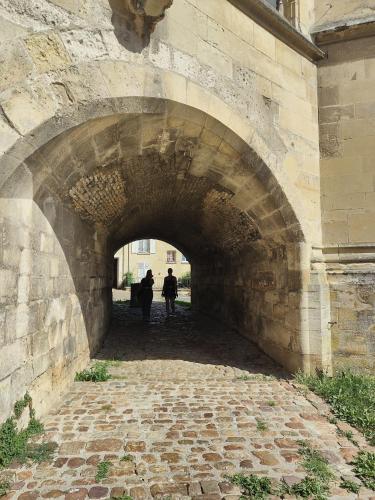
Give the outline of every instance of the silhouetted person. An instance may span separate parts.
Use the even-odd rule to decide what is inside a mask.
[[[169,316],[171,308],[173,314],[175,311],[175,300],[178,295],[177,290],[177,280],[175,276],[173,276],[173,272],[172,268],[168,268],[168,275],[164,279],[163,289],[162,292],[162,296],[165,297],[167,315]]]
[[[148,270],[145,277],[141,280],[141,284],[138,296],[141,303],[142,309],[143,320],[148,321],[150,320],[150,316],[151,306],[153,298],[153,292],[152,288],[154,284],[153,276],[151,270]]]

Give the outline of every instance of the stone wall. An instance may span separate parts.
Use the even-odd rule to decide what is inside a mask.
[[[108,320],[108,300],[103,300],[103,278],[99,276],[93,257],[93,246],[80,220],[75,220],[65,208],[51,198],[45,201],[44,213],[34,201],[18,199],[0,201],[1,258],[0,281],[1,312],[0,317],[0,344],[1,352],[0,375],[0,413],[3,418],[10,414],[15,401],[29,391],[39,412],[46,412],[69,385],[75,372],[87,365],[91,352],[98,348],[102,332]],[[75,232],[74,247],[71,243],[71,232]],[[81,257],[77,263],[76,256],[83,253]],[[59,226],[60,238],[55,232]],[[47,213],[51,217],[49,222],[46,217]]]
[[[245,254],[234,255],[229,258],[217,256],[209,262],[192,267],[193,272],[192,279],[201,285],[192,289],[193,306],[208,314],[218,318],[236,331],[254,341],[267,353],[291,371],[296,370],[302,366],[300,336],[299,322],[302,283],[298,264],[294,270],[292,261],[288,270],[288,249],[284,246],[267,246],[260,243]]]
[[[375,37],[358,39],[331,44],[322,48],[328,53],[327,59],[318,66],[320,105],[322,214],[324,253],[331,290],[331,321],[333,361],[336,370],[348,366],[370,370],[374,370],[375,334],[374,302],[375,210],[375,169],[374,165],[375,149]]]

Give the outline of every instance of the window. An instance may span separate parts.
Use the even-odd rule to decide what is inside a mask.
[[[172,251],[167,251],[167,263],[175,263],[176,261],[176,251],[174,251],[170,250]]]
[[[144,239],[146,240],[139,240],[138,243],[138,253],[150,253],[150,240],[148,239]]]
[[[299,0],[267,0],[265,1],[274,8],[289,21],[292,25],[296,27],[299,23],[298,19],[299,19]]]
[[[181,263],[189,263],[187,259],[183,254],[181,257]]]
[[[288,0],[284,2],[283,15],[293,26],[297,27],[299,24],[299,0]]]
[[[146,275],[147,270],[149,269],[149,265],[148,263],[140,262],[137,264],[138,278],[139,280],[143,279]]]
[[[131,245],[131,250],[133,254],[152,254],[156,253],[156,240],[150,239],[142,239],[144,240],[140,240],[134,241]]]

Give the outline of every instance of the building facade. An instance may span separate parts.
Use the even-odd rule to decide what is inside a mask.
[[[193,308],[207,310],[253,341],[288,370],[333,372],[346,367],[368,371],[375,370],[375,166],[375,20],[372,0],[148,0],[2,0],[0,8],[0,334],[0,415],[8,416],[15,401],[28,389],[40,413],[48,409],[101,345],[110,322],[114,255],[126,242],[152,237],[171,242],[189,257],[192,267]]]
[[[135,241],[128,245],[123,246],[115,255],[114,273],[115,281],[114,286],[119,287],[129,285],[126,281],[127,275],[131,274],[131,282],[138,283],[146,274],[147,270],[151,269],[153,273],[156,289],[162,289],[164,278],[167,274],[168,268],[172,268],[174,275],[179,280],[190,272],[190,265],[187,257],[172,245],[159,240],[149,239],[144,239]]]

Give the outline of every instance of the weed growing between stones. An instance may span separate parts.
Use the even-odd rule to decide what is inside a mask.
[[[328,498],[329,488],[327,484],[323,483],[315,477],[307,476],[302,480],[291,487],[289,487],[284,484],[281,490],[283,494],[294,495],[301,498],[308,498],[314,500],[325,500]]]
[[[127,455],[123,455],[120,460],[121,461],[134,461],[134,457],[132,455],[126,454]]]
[[[112,405],[108,404],[104,405],[100,408],[105,411],[110,411],[112,409]]]
[[[98,463],[97,468],[97,472],[95,477],[95,481],[98,483],[107,478],[108,476],[109,471],[111,463],[108,461],[103,461]]]
[[[314,477],[325,483],[330,483],[328,482],[335,477],[331,470],[328,462],[318,451],[311,448],[309,446],[305,441],[299,441],[300,447],[298,451],[299,453],[304,459],[301,465],[302,465],[307,472]]]
[[[108,362],[96,362],[88,369],[76,373],[75,377],[75,381],[84,381],[101,382],[109,380],[111,376],[108,372]]]
[[[344,480],[340,483],[340,487],[348,491],[356,494],[359,492],[360,488],[360,486],[356,483],[354,481],[348,480]]]
[[[111,497],[111,499],[109,500],[133,500],[133,498],[131,496],[123,494],[123,495]]]
[[[275,407],[276,406],[276,402],[274,401],[269,401],[268,400],[267,405],[271,407]]]
[[[241,487],[243,499],[262,500],[267,499],[271,494],[283,498],[287,495],[292,495],[299,498],[308,498],[314,500],[325,500],[328,498],[330,482],[334,477],[326,459],[320,455],[318,451],[311,448],[304,442],[299,442],[300,446],[298,453],[304,458],[301,464],[307,473],[307,476],[300,481],[290,486],[284,481],[278,484],[273,487],[270,478],[264,477],[259,477],[254,475],[246,476],[239,474],[227,477],[231,482]]]
[[[333,377],[329,377],[323,374],[313,376],[300,373],[296,375],[296,381],[307,386],[311,390],[327,401],[330,405],[336,417],[352,425],[362,432],[371,444],[375,446],[375,377],[368,375],[360,375],[349,372],[343,372]]]
[[[42,424],[35,417],[35,413],[32,407],[32,402],[29,395],[26,393],[23,399],[15,403],[14,410],[14,415],[6,420],[0,427],[0,469],[4,468],[10,465],[14,460],[23,463],[29,461],[40,462],[49,459],[57,445],[54,443],[44,443],[38,444],[29,442],[32,437],[43,433],[44,429]],[[16,421],[21,417],[23,410],[28,406],[29,408],[29,422],[27,427],[22,430],[18,430]]]
[[[272,484],[270,479],[266,477],[259,477],[255,475],[246,476],[242,474],[236,474],[228,478],[232,483],[240,487],[242,491],[243,495],[240,497],[242,498],[258,500],[262,500],[267,499],[272,492]]]
[[[306,477],[299,482],[291,486],[289,486],[283,483],[281,489],[282,492],[304,498],[310,498],[316,500],[325,500],[329,492],[330,485],[330,481],[334,479],[334,475],[329,466],[328,462],[318,451],[313,449],[304,441],[299,442],[300,447],[298,451],[303,458],[303,460],[301,464],[308,474]]]
[[[24,409],[28,406],[30,407],[30,406],[32,402],[31,396],[26,392],[23,398],[15,403],[14,406],[14,415],[16,419],[20,418],[22,414]]]
[[[366,487],[372,490],[375,490],[375,453],[371,452],[361,451],[357,456],[353,462],[355,475],[359,478]]]
[[[339,436],[343,436],[344,437],[350,441],[356,446],[359,446],[358,442],[354,439],[353,432],[351,431],[344,431],[338,428],[337,427],[337,431],[336,431]]]
[[[0,497],[5,496],[8,492],[10,488],[10,482],[6,480],[2,481],[0,481]]]
[[[264,421],[260,420],[257,420],[257,422],[256,426],[257,430],[263,432],[261,431],[266,431],[268,430],[268,426],[267,425]]]

